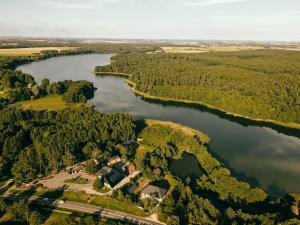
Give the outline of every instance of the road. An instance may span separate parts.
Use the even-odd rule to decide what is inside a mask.
[[[13,201],[17,201],[21,200],[26,199],[35,203],[42,206],[57,207],[62,209],[66,209],[71,210],[87,213],[96,214],[94,213],[101,215],[101,216],[120,220],[129,222],[133,224],[146,225],[163,225],[164,223],[153,221],[149,219],[117,211],[109,209],[99,207],[87,204],[80,203],[68,201],[64,201],[52,199],[44,199],[36,196],[32,196],[28,198],[28,196],[22,195],[4,195],[3,197]]]

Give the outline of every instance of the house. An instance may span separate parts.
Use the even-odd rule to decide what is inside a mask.
[[[121,161],[114,163],[112,167],[118,171],[118,172],[123,173],[127,175],[128,175],[127,172],[128,172],[127,167],[128,169],[128,164],[122,161]]]
[[[108,166],[111,166],[116,163],[122,160],[121,159],[119,156],[114,156],[109,159],[108,160],[108,164],[107,162]]]
[[[125,176],[116,170],[112,168],[111,167],[111,171],[107,174],[103,176],[104,185],[109,188],[112,189],[122,180],[126,177]]]
[[[105,166],[101,168],[96,174],[96,176],[97,176],[101,179],[102,178],[106,175],[110,173],[112,170],[112,168],[107,166]]]
[[[152,185],[148,185],[142,190],[141,195],[141,199],[149,198],[152,197],[158,201],[162,201],[163,199],[163,198],[167,192],[167,190],[159,187],[157,186]]]

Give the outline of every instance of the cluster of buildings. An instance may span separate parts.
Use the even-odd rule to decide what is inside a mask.
[[[108,161],[107,165],[103,166],[96,174],[103,182],[105,186],[106,187],[110,189],[114,189],[124,178],[130,175],[135,171],[135,167],[132,165],[130,165],[124,161],[118,156],[111,157]],[[142,199],[151,198],[155,199],[158,201],[162,201],[167,192],[167,190],[163,188],[154,185],[148,184],[141,190],[140,197]],[[130,185],[127,189],[129,193],[133,194],[138,187],[135,183]],[[158,173],[158,174],[162,171],[158,170],[156,170],[152,172],[154,173]]]
[[[135,167],[125,162],[118,156],[111,157],[108,161],[107,165],[103,167],[98,171],[96,175],[101,179],[103,180],[105,186],[108,188],[112,189],[118,184],[126,177],[131,174],[135,171]]]

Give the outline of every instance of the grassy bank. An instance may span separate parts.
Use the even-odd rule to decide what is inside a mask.
[[[48,96],[37,99],[30,100],[20,101],[10,106],[13,107],[19,108],[25,110],[60,110],[68,108],[77,108],[83,106],[90,106],[89,104],[79,103],[68,103],[64,100],[63,100],[62,96],[55,95],[51,96]]]

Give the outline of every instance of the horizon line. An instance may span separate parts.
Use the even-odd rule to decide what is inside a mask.
[[[23,39],[27,38],[36,39],[49,39],[74,40],[112,40],[143,41],[182,41],[197,42],[195,41],[202,42],[210,42],[208,41],[217,42],[259,42],[268,43],[272,42],[289,43],[300,43],[300,40],[282,40],[276,39],[272,40],[256,39],[258,40],[252,39],[220,39],[214,38],[208,39],[204,39],[198,38],[200,39],[190,38],[133,38],[123,37],[125,38],[117,37],[79,37],[73,36],[75,37],[57,36],[51,36],[43,35],[39,36],[15,35],[0,35],[0,39],[10,38]]]

